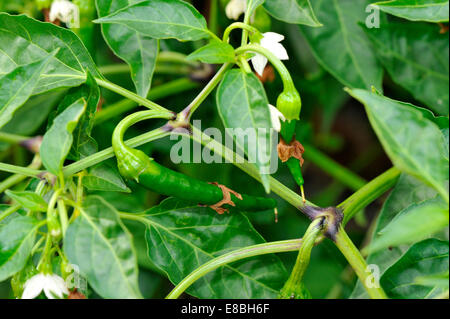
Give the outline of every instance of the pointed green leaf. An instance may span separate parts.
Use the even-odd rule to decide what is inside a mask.
[[[226,129],[232,129],[237,146],[247,154],[250,162],[255,163],[259,170],[265,190],[269,192],[269,175],[270,171],[272,126],[267,97],[263,85],[253,73],[248,74],[238,68],[227,72],[224,77],[217,91],[217,105],[219,113]]]
[[[138,285],[138,271],[136,254],[133,244],[132,237],[121,221],[116,210],[100,197],[90,196],[84,200],[81,215],[67,228],[64,244],[64,250],[70,262],[80,268],[81,273],[87,277],[89,283],[98,294],[105,298],[127,299],[132,298],[142,298]]]
[[[144,1],[133,4],[119,10],[107,16],[95,20],[96,23],[109,24],[116,24],[123,25],[140,33],[156,39],[164,39],[173,38],[184,41],[193,41],[210,37],[204,17],[190,4],[179,0],[153,0],[149,1]]]
[[[229,62],[231,63],[235,61],[235,57],[234,48],[230,44],[222,42],[217,40],[213,40],[207,45],[202,47],[189,55],[186,59],[193,61],[197,60],[205,63],[216,64],[220,64]]]
[[[422,111],[410,104],[399,102],[369,91],[359,90],[347,90],[351,95],[365,105],[366,111],[372,126],[390,159],[399,169],[420,179],[437,190],[448,203],[449,160],[446,156],[447,150],[444,144],[444,136],[437,125],[425,117]]]
[[[31,95],[44,69],[50,61],[50,55],[41,60],[21,66],[18,66],[10,72],[0,76],[0,128],[10,121],[13,115],[28,99]]]
[[[141,34],[134,30],[123,25],[115,24],[102,24],[102,33],[105,40],[113,52],[130,66],[131,76],[136,88],[137,93],[143,97],[147,97],[151,84],[156,63],[156,59],[159,49],[158,40],[152,38]],[[100,18],[115,12],[130,5],[138,2],[138,0],[96,0],[97,11]]]
[[[424,23],[406,23],[404,24],[385,24],[382,28],[364,29],[373,43],[373,48],[393,80],[411,93],[414,97],[439,114],[444,115],[449,115],[449,50],[448,35],[440,34],[436,26]]]
[[[312,27],[318,27],[322,25],[316,17],[310,2],[310,0],[287,0],[283,1],[275,0],[265,0],[264,7],[269,13],[271,15],[277,19],[286,22],[296,24],[301,24]]]
[[[8,190],[4,193],[18,203],[23,206],[23,207],[32,211],[39,211],[43,212],[47,211],[47,202],[40,196],[34,192],[30,191],[14,191]]]
[[[378,90],[382,90],[382,82],[383,70],[374,53],[369,40],[357,22],[364,22],[368,16],[364,9],[371,2],[367,0],[330,0],[328,1],[313,1],[312,6],[323,26],[319,28],[312,28],[305,26],[300,27],[307,40],[318,62],[344,85],[353,88],[363,88],[368,89],[374,85]]]
[[[11,15],[4,13],[0,13],[0,75],[10,72],[17,67],[41,60],[57,49],[59,49],[55,57],[51,58],[33,91],[33,94],[38,94],[55,88],[77,86],[84,82],[86,77],[85,70],[89,70],[96,78],[100,76],[92,59],[80,39],[71,31],[67,29],[59,27],[51,23],[40,22],[25,15]]]
[[[91,169],[88,175],[84,176],[82,180],[84,186],[90,190],[108,191],[121,192],[125,192],[129,193],[131,191],[126,185],[121,177],[119,173],[116,169],[105,164],[99,164]]]
[[[73,139],[72,133],[74,130],[80,118],[83,114],[86,107],[86,103],[84,99],[80,98],[67,108],[55,118],[52,125],[49,130],[45,134],[40,149],[41,158],[44,165],[48,171],[58,176],[59,172],[61,169],[64,161],[72,145]]]
[[[1,227],[0,228],[0,282],[15,274],[24,267],[33,247],[38,224],[36,220],[27,216],[17,216],[8,223]]]
[[[428,239],[414,245],[403,255],[401,259],[387,270],[381,278],[381,284],[390,298],[403,299],[423,299],[432,298],[445,290],[439,287],[433,287],[417,284],[416,279],[421,276],[435,274],[440,274],[449,270],[449,245],[448,241],[442,241],[435,239]]]
[[[187,203],[174,198],[170,198],[146,212],[144,221],[148,227],[146,235],[149,256],[152,261],[167,274],[172,283],[176,284],[201,265],[214,258],[239,248],[264,242],[263,238],[257,233],[247,218],[240,213],[219,215],[207,207],[200,207],[196,204]],[[274,255],[263,255],[230,264],[210,273],[203,277],[187,290],[189,294],[201,298],[275,298],[287,277],[286,271],[280,260]]]
[[[373,3],[385,12],[403,18],[414,21],[439,22],[449,22],[449,0],[392,0],[390,1],[385,1]]]
[[[431,199],[419,203],[410,205],[409,207],[399,213],[386,227],[379,231],[378,236],[370,245],[367,250],[372,253],[392,246],[398,246],[402,244],[407,244],[414,243],[427,237],[447,227],[449,223],[449,214],[448,205],[439,197]]]

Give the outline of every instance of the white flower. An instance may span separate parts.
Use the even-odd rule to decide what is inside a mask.
[[[274,130],[278,132],[280,132],[281,128],[281,121],[285,121],[286,119],[282,113],[274,106],[270,104],[269,103],[269,108],[270,112],[272,125]]]
[[[22,299],[33,299],[40,295],[43,290],[48,299],[53,299],[57,298],[62,299],[64,296],[69,294],[69,292],[65,282],[60,276],[53,274],[49,274],[39,273],[26,281],[24,285],[24,291],[22,295]]]
[[[51,5],[49,16],[50,21],[52,22],[58,19],[66,24],[69,28],[80,28],[80,15],[78,6],[67,0],[54,0]]]
[[[245,0],[230,0],[225,9],[227,17],[230,19],[238,20],[241,14],[245,13],[247,6],[247,1]]]
[[[263,37],[260,41],[260,45],[264,48],[268,50],[275,55],[278,59],[283,60],[288,60],[289,58],[286,50],[280,42],[284,40],[284,36],[280,34],[272,32],[263,33]],[[255,70],[261,77],[266,66],[267,65],[268,59],[264,56],[260,54],[256,54],[251,60]]]

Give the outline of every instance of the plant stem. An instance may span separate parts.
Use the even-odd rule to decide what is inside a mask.
[[[17,204],[10,207],[4,211],[0,214],[0,222],[9,216],[14,213],[21,208],[21,205],[19,204]]]
[[[209,15],[209,28],[213,33],[217,34],[218,32],[218,0],[210,0]]]
[[[227,42],[229,41],[229,37],[231,32],[236,29],[240,29],[248,31],[254,33],[259,33],[259,31],[255,28],[247,24],[240,22],[237,22],[233,23],[226,28],[223,35],[223,42]]]
[[[3,171],[15,174],[19,174],[31,177],[36,177],[43,172],[43,171],[26,167],[17,166],[9,164],[4,163],[0,163],[0,171]]]
[[[298,254],[296,262],[289,278],[280,292],[280,298],[285,299],[305,299],[304,296],[305,295],[303,286],[302,281],[305,273],[309,264],[310,259],[311,251],[315,244],[316,240],[321,233],[324,219],[325,218],[321,217],[316,219],[310,224],[303,237],[303,241]]]
[[[305,149],[304,158],[312,162],[317,166],[339,181],[347,186],[351,189],[356,191],[364,186],[367,182],[356,174],[351,171],[345,167],[336,162],[323,153],[317,149],[310,145],[304,145]]]
[[[343,221],[343,226],[358,212],[369,204],[388,190],[393,186],[394,186],[401,172],[397,168],[393,167],[369,182],[339,205],[338,204],[338,208],[343,209],[344,218]]]
[[[25,140],[29,139],[29,137],[13,134],[12,134],[5,132],[1,132],[0,130],[0,142],[4,142],[10,144],[20,144],[20,143],[25,141]]]
[[[301,247],[302,241],[301,239],[296,239],[294,240],[290,240],[266,243],[247,247],[236,250],[213,259],[200,266],[186,277],[167,295],[166,299],[175,299],[177,298],[196,281],[208,273],[220,267],[236,261],[251,257],[267,254],[293,251],[297,250]]]
[[[359,251],[348,236],[343,227],[341,226],[337,234],[335,239],[335,243],[338,248],[345,257],[355,272],[365,288],[369,295],[373,299],[386,299],[387,297],[385,293],[381,287],[367,287],[366,284],[367,280],[372,276],[364,259]]]
[[[232,65],[231,63],[225,63],[218,71],[215,75],[192,102],[179,114],[182,114],[183,120],[189,121],[195,111],[220,82],[223,76],[226,72]]]
[[[148,95],[148,99],[155,100],[170,96],[193,89],[199,87],[199,83],[198,83],[186,78],[181,78],[155,87],[151,89]],[[123,99],[103,109],[96,114],[95,121],[95,125],[102,123],[121,114],[129,111],[133,109],[139,105],[135,102],[127,99]]]
[[[248,31],[245,29],[243,29],[242,33],[241,46],[243,46],[247,45],[248,41]],[[251,11],[250,13],[247,6],[247,10],[246,10],[243,22],[243,24],[248,25],[249,25],[250,20],[251,16]]]
[[[69,165],[68,165],[63,168],[64,176],[70,176],[87,168],[97,164],[110,158],[114,156],[114,152],[112,147],[103,150]],[[154,130],[130,139],[125,142],[125,144],[133,148],[144,144],[170,135],[170,132],[165,131],[160,128]]]
[[[2,193],[7,189],[21,182],[27,178],[27,176],[20,174],[15,174],[11,176],[10,176],[0,183],[0,193]],[[39,169],[42,163],[39,155],[35,155],[31,163],[27,168],[35,169]]]
[[[96,78],[96,81],[98,85],[103,87],[116,93],[136,102],[139,104],[144,106],[150,109],[161,111],[164,111],[168,113],[172,112],[163,107],[128,90],[111,82],[102,79]]]

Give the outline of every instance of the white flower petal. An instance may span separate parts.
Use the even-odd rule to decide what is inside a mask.
[[[54,275],[47,275],[46,280],[46,286],[44,287],[44,291],[48,299],[53,299],[56,297],[60,299],[64,298],[64,294],[68,296],[69,292],[65,283],[63,279],[59,276],[52,274]]]
[[[268,59],[264,56],[259,54],[255,54],[255,56],[251,58],[251,61],[254,68],[257,73],[261,76],[262,76],[265,68],[268,62]]]
[[[21,298],[24,299],[32,299],[36,298],[40,294],[43,289],[45,282],[45,275],[41,274],[37,274],[26,281],[24,285],[24,290]]]
[[[79,28],[79,17],[80,15],[78,6],[67,0],[54,0],[51,6],[49,16],[50,21],[52,22],[58,19],[63,22],[69,27]]]
[[[269,42],[280,42],[284,40],[286,38],[282,35],[274,32],[267,32],[263,34],[263,37]]]
[[[288,54],[286,50],[282,44],[278,43],[273,43],[270,49],[270,50],[278,59],[283,60],[288,60],[289,58]]]
[[[286,119],[282,113],[274,106],[270,104],[269,103],[269,108],[271,116],[271,120],[273,128],[275,131],[280,132],[281,130],[281,121],[279,120],[285,121]]]
[[[227,5],[225,9],[227,17],[230,19],[238,20],[241,14],[245,13],[247,5],[247,1],[245,0],[231,0]]]

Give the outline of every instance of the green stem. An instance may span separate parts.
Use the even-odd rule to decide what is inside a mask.
[[[304,294],[303,292],[302,283],[303,277],[308,267],[312,248],[314,247],[316,240],[321,233],[322,229],[323,221],[323,217],[316,219],[310,224],[303,237],[303,241],[298,254],[296,262],[290,276],[286,282],[280,293],[281,299],[305,299],[303,298],[297,298]]]
[[[302,239],[297,239],[293,240],[290,240],[266,243],[247,247],[233,251],[211,260],[202,265],[187,276],[167,295],[166,299],[176,299],[193,284],[199,279],[208,273],[220,267],[236,261],[251,257],[267,254],[294,251],[298,250],[302,243]]]
[[[190,90],[199,87],[199,83],[198,83],[186,78],[178,79],[155,87],[151,89],[148,95],[148,99],[152,100],[156,100],[160,99]],[[104,122],[121,114],[132,110],[139,105],[135,102],[127,99],[123,99],[103,109],[96,114],[95,121],[95,125],[98,125]]]
[[[241,29],[252,33],[259,33],[259,31],[255,28],[247,24],[240,22],[236,22],[234,23],[233,23],[226,28],[223,35],[223,42],[228,42],[229,40],[230,34],[233,30],[237,29]]]
[[[21,208],[21,205],[19,204],[17,204],[10,207],[4,211],[0,214],[0,222],[9,216],[14,213]]]
[[[97,164],[110,158],[114,157],[114,152],[112,147],[103,150],[76,162],[71,164],[64,167],[63,171],[65,176],[70,176],[87,168]],[[125,141],[125,144],[130,147],[134,148],[147,143],[170,135],[170,133],[160,128],[154,130]]]
[[[357,190],[364,186],[367,182],[356,174],[351,171],[345,167],[336,162],[323,153],[317,149],[310,145],[304,145],[305,149],[304,157],[326,172],[331,176],[338,180],[343,184],[347,186],[351,189],[356,191]]]
[[[19,144],[22,142],[23,142],[30,138],[29,137],[3,132],[0,131],[0,142],[4,142],[10,144]]]
[[[247,45],[248,41],[248,31],[245,29],[243,29],[242,33],[241,46],[243,46]],[[247,6],[247,10],[246,10],[243,22],[243,24],[248,25],[250,24],[251,12],[250,13]]]
[[[64,236],[68,227],[68,216],[66,206],[63,199],[61,199],[61,198],[57,200],[57,204],[60,220],[61,227],[62,231],[62,235]]]
[[[209,28],[213,33],[217,34],[218,32],[218,0],[210,0],[209,17]]]
[[[128,90],[111,82],[102,79],[96,78],[96,81],[98,85],[103,87],[116,93],[136,102],[139,104],[144,106],[150,109],[161,111],[163,111],[167,113],[171,113],[172,112],[163,107]]]
[[[284,90],[287,91],[293,89],[294,85],[290,73],[284,64],[272,53],[268,50],[257,44],[252,44],[243,46],[235,50],[236,54],[244,54],[248,52],[258,53],[266,57],[272,64],[277,70],[283,82]]]
[[[180,113],[182,116],[182,120],[189,121],[195,111],[219,83],[226,72],[233,65],[230,63],[225,63],[218,71],[215,75],[192,102]]]
[[[22,167],[4,163],[0,163],[0,171],[3,171],[15,174],[19,174],[31,177],[36,177],[43,172],[43,171],[26,167]]]
[[[335,243],[337,247],[345,257],[355,272],[365,288],[369,295],[373,299],[386,299],[387,297],[385,293],[381,287],[367,287],[366,282],[371,279],[370,276],[372,276],[364,259],[359,251],[348,236],[343,227],[341,226],[335,238]]]
[[[344,217],[343,222],[343,226],[358,212],[395,185],[396,182],[401,172],[397,168],[393,167],[369,182],[339,205],[338,204],[338,208],[343,209]]]
[[[20,174],[15,174],[11,176],[10,176],[0,183],[0,193],[2,193],[7,189],[21,182],[27,178],[27,176]],[[35,155],[31,163],[27,168],[35,169],[39,169],[42,163],[39,155]]]

